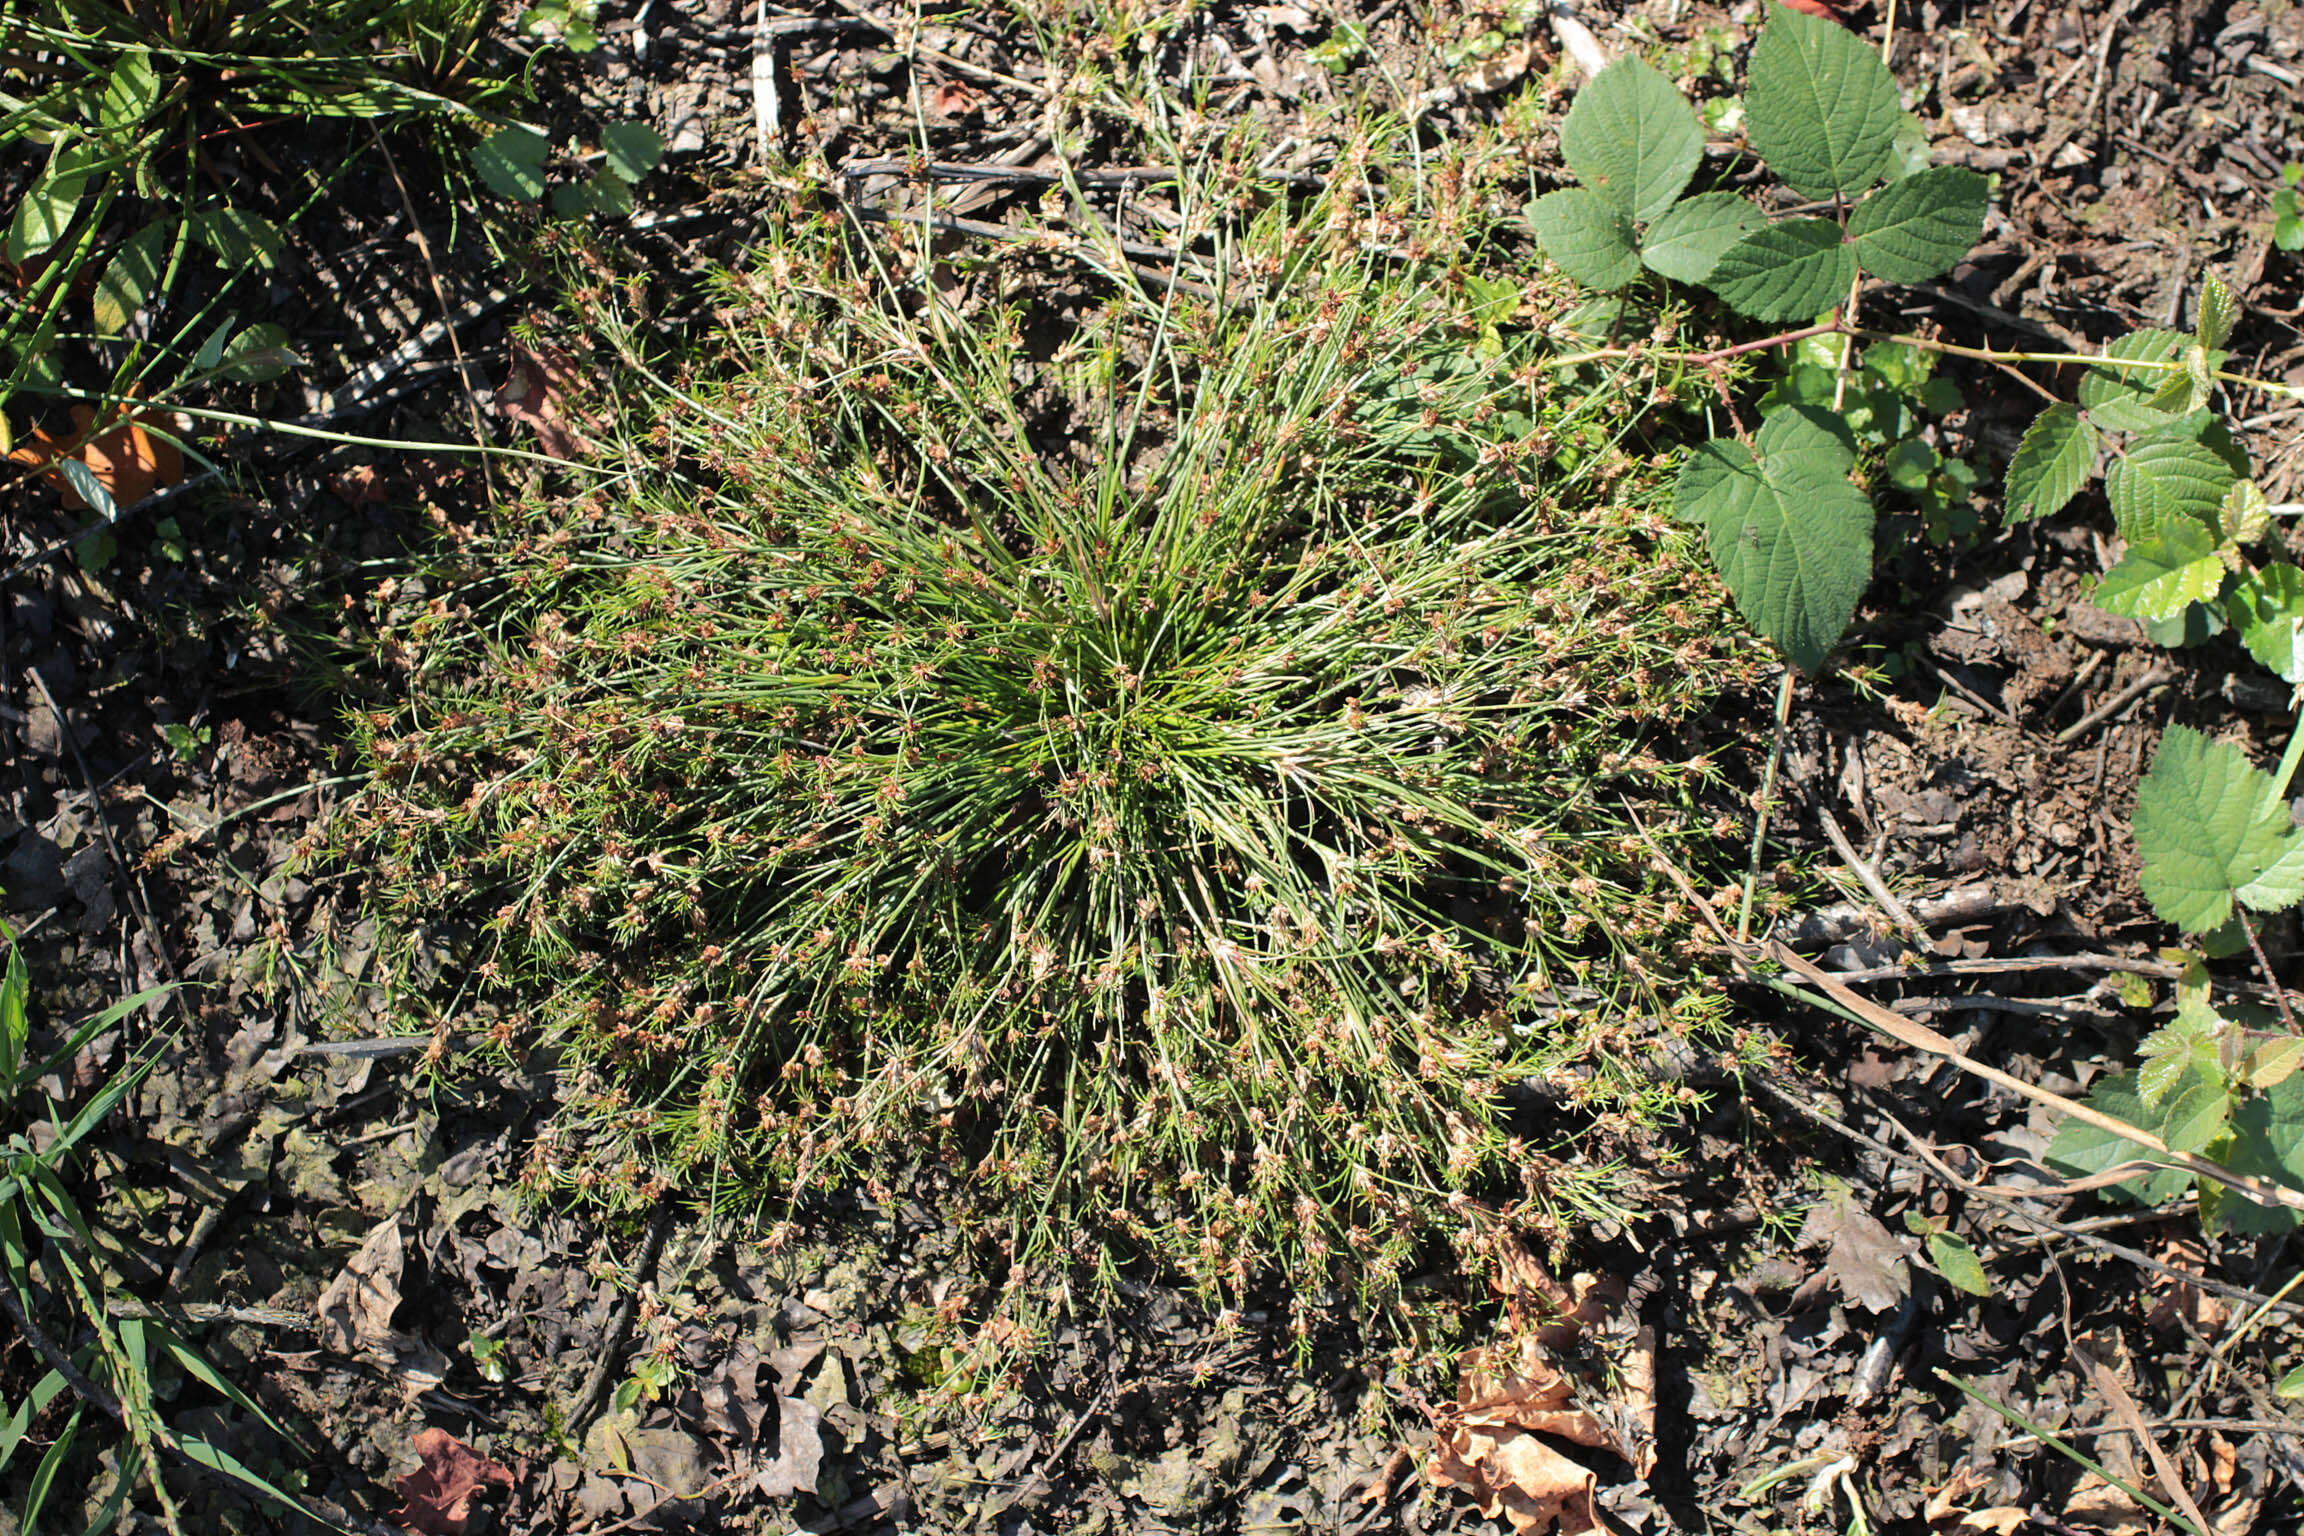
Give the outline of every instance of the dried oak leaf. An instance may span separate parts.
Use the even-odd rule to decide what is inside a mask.
[[[158,489],[178,484],[184,477],[183,455],[174,444],[148,430],[146,425],[173,426],[169,418],[147,414],[133,415],[69,453],[66,446],[87,434],[96,419],[93,406],[82,404],[71,407],[72,431],[61,439],[35,427],[28,442],[11,450],[9,460],[36,466],[50,465],[62,457],[82,462],[119,508],[139,502]],[[62,489],[62,500],[67,509],[84,510],[90,505],[59,467],[46,472]]]
[[[1512,1343],[1469,1350],[1462,1361],[1457,1403],[1442,1415],[1438,1446],[1424,1473],[1430,1485],[1468,1490],[1487,1518],[1505,1518],[1524,1536],[1555,1530],[1566,1536],[1596,1528],[1594,1473],[1549,1442],[1555,1440],[1630,1458],[1643,1476],[1654,1463],[1653,1331],[1635,1328],[1623,1349],[1619,1402],[1586,1406],[1554,1355],[1575,1345],[1583,1335],[1618,1323],[1624,1299],[1619,1287],[1583,1274],[1563,1285],[1508,1235],[1497,1245],[1495,1287],[1506,1295],[1515,1327]]]
[[[492,1486],[510,1489],[516,1483],[511,1469],[479,1454],[444,1431],[429,1426],[414,1435],[412,1445],[421,1459],[421,1467],[399,1479],[396,1486],[403,1502],[393,1519],[402,1528],[428,1536],[465,1536],[472,1528],[474,1495]]]
[[[822,1455],[821,1411],[804,1400],[784,1396],[776,1400],[779,1412],[777,1456],[753,1475],[753,1488],[766,1497],[783,1497],[799,1492],[816,1493]]]
[[[563,350],[546,344],[532,349],[516,340],[512,345],[511,369],[493,396],[497,411],[534,432],[539,450],[553,458],[570,459],[591,449],[590,441],[570,421],[588,419],[576,414],[568,401],[578,376],[576,366]]]
[[[1852,1191],[1841,1190],[1827,1196],[1810,1210],[1797,1243],[1801,1248],[1828,1245],[1824,1269],[1846,1300],[1877,1314],[1893,1310],[1903,1302],[1911,1287],[1906,1245],[1892,1235],[1882,1223],[1855,1206]]]
[[[404,1249],[397,1216],[388,1218],[371,1232],[362,1246],[318,1301],[319,1337],[325,1348],[344,1354],[387,1347],[395,1335],[389,1323],[400,1302],[399,1278],[404,1264]]]

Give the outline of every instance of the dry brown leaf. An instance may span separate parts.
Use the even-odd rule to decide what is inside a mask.
[[[2018,1506],[1996,1506],[1964,1514],[1958,1525],[1958,1530],[1983,1532],[1988,1536],[2013,1536],[2023,1529],[2030,1517],[2027,1510]]]
[[[324,1347],[342,1354],[386,1348],[394,1336],[390,1320],[400,1301],[399,1279],[404,1263],[404,1249],[396,1216],[388,1218],[371,1232],[360,1249],[318,1301],[319,1337]]]
[[[1615,1323],[1624,1304],[1620,1286],[1585,1274],[1562,1284],[1515,1239],[1506,1234],[1494,1241],[1495,1287],[1506,1298],[1514,1329],[1510,1342],[1472,1349],[1462,1359],[1457,1403],[1441,1415],[1439,1443],[1424,1475],[1432,1486],[1466,1489],[1489,1518],[1505,1518],[1529,1536],[1556,1528],[1564,1536],[1594,1528],[1594,1474],[1541,1437],[1628,1457],[1643,1476],[1654,1465],[1653,1330],[1638,1328],[1618,1354],[1621,1384],[1618,1402],[1591,1405],[1579,1401],[1575,1385],[1556,1364],[1556,1353]]]
[[[1573,1536],[1598,1526],[1593,1513],[1594,1474],[1530,1433],[1516,1429],[1486,1430],[1466,1427],[1441,1442],[1425,1475],[1434,1487],[1458,1487],[1469,1491],[1485,1517],[1509,1519],[1515,1531],[1531,1536],[1556,1529],[1559,1536]]]
[[[395,1523],[422,1536],[464,1536],[474,1528],[473,1495],[491,1487],[512,1488],[516,1482],[512,1470],[479,1454],[444,1431],[430,1427],[417,1431],[411,1444],[423,1461],[418,1469],[400,1478],[396,1484],[403,1506],[393,1516]]]
[[[95,409],[88,404],[72,406],[73,432],[59,439],[35,427],[28,441],[10,451],[9,460],[36,466],[51,464],[61,456],[82,461],[119,508],[124,508],[184,479],[183,457],[174,444],[147,430],[147,424],[173,429],[172,419],[149,414],[135,414],[67,455],[66,445],[86,434],[95,422]],[[50,469],[47,476],[61,486],[64,506],[77,511],[90,506],[61,469]]]
[[[2127,1493],[2093,1472],[2084,1472],[2059,1513],[2066,1524],[2082,1526],[2114,1536],[2144,1536],[2158,1524],[2156,1518]]]
[[[1532,43],[1524,41],[1508,46],[1480,61],[1460,77],[1460,83],[1467,92],[1478,94],[1490,94],[1511,86],[1527,74],[1536,59],[1536,48]]]
[[[956,81],[944,81],[935,86],[926,99],[925,110],[930,117],[954,122],[975,113],[981,108],[984,98],[982,91]]]
[[[571,421],[576,415],[568,400],[578,376],[574,363],[561,349],[545,344],[532,349],[514,340],[510,369],[504,382],[495,392],[494,403],[498,412],[531,429],[542,452],[553,458],[570,459],[591,449],[591,444]]]
[[[766,1497],[785,1497],[797,1492],[816,1493],[822,1452],[821,1411],[800,1398],[778,1398],[778,1442],[776,1458],[753,1476],[753,1488]]]

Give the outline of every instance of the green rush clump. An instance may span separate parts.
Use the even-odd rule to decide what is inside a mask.
[[[1550,442],[1623,427],[1621,393],[1548,382],[1523,348],[1480,349],[1447,302],[1304,223],[1278,229],[1271,263],[1218,300],[1136,293],[1080,318],[948,302],[888,276],[886,251],[829,221],[793,219],[752,272],[723,278],[710,368],[635,385],[605,488],[506,508],[433,579],[431,612],[409,636],[409,704],[355,722],[374,779],[338,833],[404,944],[451,953],[456,1026],[563,1053],[569,1094],[526,1169],[530,1189],[625,1205],[680,1187],[730,1203],[792,1202],[839,1187],[940,1199],[1011,1259],[1110,1266],[1146,1254],[1217,1290],[1276,1266],[1299,1279],[1382,1276],[1469,1195],[1512,1194],[1499,1089],[1541,1074],[1604,1110],[1633,1103],[1630,1010],[1669,1011],[1627,953],[1667,920],[1620,807],[1628,792],[1664,816],[1689,773],[1639,746],[1745,666],[1685,589],[1680,537],[1649,512],[1654,476],[1617,449],[1549,470]]]

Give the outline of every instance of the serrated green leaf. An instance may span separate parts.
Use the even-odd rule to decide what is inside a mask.
[[[1927,1244],[1931,1258],[1939,1272],[1954,1288],[1968,1294],[1981,1297],[1991,1295],[1991,1284],[1975,1251],[1965,1239],[1947,1231],[1928,1235]]]
[[[2304,683],[2304,570],[2280,561],[2243,576],[2227,600],[2228,617],[2251,656],[2290,684]]]
[[[2084,1121],[2068,1119],[2061,1123],[2043,1159],[2056,1171],[2078,1177],[2093,1176],[2125,1162],[2154,1159],[2159,1155],[2146,1146]],[[2131,1074],[2115,1074],[2098,1080],[2083,1101],[2093,1109],[2117,1121],[2145,1130],[2159,1118],[2140,1100]],[[2113,1186],[2122,1194],[2150,1205],[2174,1198],[2192,1183],[2192,1176],[2180,1169],[2162,1168]]]
[[[1605,68],[1578,95],[1559,131],[1561,154],[1583,185],[1619,212],[1642,223],[1662,216],[1684,189],[1702,157],[1703,131],[1689,103],[1664,75],[1636,57],[1626,56]]]
[[[542,134],[521,124],[501,128],[471,150],[469,159],[485,185],[501,196],[529,203],[542,199],[545,184],[544,167],[550,151],[550,141]]]
[[[95,146],[82,140],[60,139],[46,167],[23,194],[6,240],[6,256],[17,265],[47,250],[65,235],[77,212],[98,153]]]
[[[2174,1020],[2150,1034],[2137,1047],[2143,1062],[2136,1075],[2139,1096],[2149,1105],[2158,1105],[2188,1072],[2218,1070],[2220,1042],[2229,1026],[2202,997],[2188,997],[2181,1005]]]
[[[2165,425],[2182,413],[2154,407],[2149,402],[2168,381],[2170,369],[2123,369],[2099,366],[2090,368],[2080,379],[2077,398],[2101,429],[2143,433]],[[2176,331],[2148,328],[2118,339],[2104,349],[2104,357],[2141,362],[2174,361],[2188,338]]]
[[[214,251],[223,265],[234,269],[252,264],[267,269],[275,266],[286,244],[280,229],[264,216],[241,208],[221,205],[192,215],[191,236]]]
[[[2021,522],[2051,515],[2062,508],[2094,472],[2099,443],[2098,431],[2072,404],[2060,403],[2048,407],[2029,427],[2009,465],[2005,480],[2004,517],[2007,522]]]
[[[2142,864],[2141,884],[2147,898],[2161,918],[2192,934],[2215,929],[2231,918],[2235,896],[2261,909],[2283,906],[2304,895],[2304,838],[2299,837],[2269,775],[2254,767],[2236,745],[2212,740],[2187,726],[2173,725],[2166,730],[2149,771],[2139,787],[2134,831]]]
[[[1894,81],[1878,54],[1845,27],[1774,4],[1751,56],[1744,102],[1750,143],[1772,172],[1806,198],[1853,197],[1871,187],[1889,168],[1902,110]]]
[[[2291,1370],[2275,1387],[2275,1395],[2286,1400],[2304,1397],[2304,1365]]]
[[[2270,1088],[2286,1081],[2304,1066],[2304,1039],[2291,1036],[2265,1042],[2257,1047],[2248,1060],[2246,1078],[2250,1085],[2259,1089]]]
[[[2213,535],[2196,523],[2173,524],[2164,536],[2130,545],[2120,562],[2101,579],[2092,599],[2103,611],[2151,623],[2173,619],[2193,602],[2211,602],[2219,593],[2228,571],[2218,553]]]
[[[2236,546],[2257,543],[2270,532],[2272,522],[2268,500],[2260,486],[2251,478],[2238,479],[2227,491],[2219,509],[2218,526],[2226,541]]]
[[[1704,283],[1710,278],[1722,253],[1765,225],[1765,215],[1747,199],[1731,192],[1705,193],[1677,202],[1650,225],[1641,248],[1641,261],[1666,278],[1689,283]]]
[[[1711,555],[1747,620],[1805,673],[1819,672],[1840,638],[1871,575],[1874,513],[1870,503],[1845,477],[1853,458],[1843,439],[1808,408],[1791,407],[1769,416],[1751,448],[1729,439],[1703,443],[1683,468],[1675,488],[1678,515],[1703,525]]]
[[[2223,347],[2230,336],[2237,319],[2238,303],[2229,286],[2213,271],[2205,274],[2197,308],[2195,342],[2206,353]]]
[[[1844,301],[1858,267],[1854,249],[1843,240],[1840,229],[1829,220],[1809,218],[1784,221],[1756,231],[1723,252],[1707,284],[1732,306],[1750,317],[1769,322],[1811,318]]]
[[[2199,1152],[2225,1134],[2230,1126],[2231,1097],[2219,1074],[2211,1075],[2196,1068],[2186,1073],[2164,1103],[2158,1133],[2171,1150]]]
[[[2205,443],[2172,434],[2139,439],[2111,463],[2106,476],[2107,495],[2121,536],[2132,543],[2148,543],[2170,537],[2174,527],[2195,525],[2210,535],[2213,548],[2221,504],[2235,479],[2230,464]]]
[[[2233,1114],[2233,1142],[2221,1161],[2236,1170],[2294,1189],[2304,1189],[2304,1076],[2291,1075],[2239,1104]],[[2219,1225],[2223,1230],[2247,1234],[2270,1234],[2295,1230],[2299,1214],[2283,1207],[2264,1207],[2235,1197],[2222,1205]]]
[[[98,281],[92,302],[95,325],[100,335],[118,335],[157,289],[174,220],[165,218],[138,231],[116,251]]]
[[[1980,236],[1988,198],[1987,178],[1965,167],[1943,166],[1930,169],[1877,190],[1858,205],[1849,219],[1848,232],[1863,268],[1891,282],[1924,282],[1946,271],[1971,250]]]
[[[638,182],[661,162],[665,142],[650,128],[643,123],[626,121],[610,125],[602,131],[602,143],[607,171],[629,184]]]
[[[1528,208],[1528,218],[1544,253],[1575,281],[1587,288],[1605,291],[1621,287],[1637,278],[1641,270],[1631,219],[1598,194],[1583,188],[1570,188],[1545,195]]]

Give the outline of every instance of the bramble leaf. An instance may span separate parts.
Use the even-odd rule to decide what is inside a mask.
[[[2304,682],[2304,570],[2283,562],[2270,564],[2243,577],[2228,598],[2228,614],[2250,655],[2292,685]]]
[[[1988,183],[1983,175],[1964,167],[1944,166],[1926,170],[1876,191],[1859,205],[1849,219],[1848,232],[1862,267],[1891,282],[1924,282],[1949,269],[1974,246],[1980,235],[1988,198]]]
[[[2213,271],[2206,273],[2198,302],[2194,343],[2204,352],[2213,352],[2222,347],[2229,338],[2237,319],[2238,303],[2230,287]]]
[[[2217,528],[2223,499],[2236,478],[2229,463],[2215,449],[2189,437],[2173,434],[2137,440],[2109,466],[2106,478],[2107,495],[2121,536],[2133,543],[2149,543],[2170,537],[2170,530],[2180,523],[2196,524],[2213,534]]]
[[[1704,133],[1689,103],[1664,75],[1638,58],[1627,56],[1608,66],[1580,92],[1559,131],[1561,153],[1584,187],[1633,220],[1644,222],[1663,216],[1683,191],[1701,159]]]
[[[1854,454],[1824,412],[1792,406],[1769,415],[1750,447],[1728,438],[1705,442],[1685,465],[1676,484],[1677,515],[1704,526],[1709,550],[1746,619],[1805,673],[1819,672],[1843,633],[1871,575],[1874,508],[1847,478]]]
[[[2233,1116],[2233,1146],[2224,1161],[2235,1170],[2293,1189],[2304,1189],[2304,1076],[2286,1075],[2238,1105]],[[2298,1224],[2298,1213],[2285,1207],[2268,1207],[2234,1196],[2219,1203],[2217,1226],[2222,1231],[2246,1234],[2291,1232]]]
[[[91,301],[96,329],[101,335],[118,335],[157,288],[174,220],[165,218],[143,228],[121,245],[98,281]]]
[[[2240,748],[2180,725],[2169,726],[2139,791],[2134,830],[2142,863],[2141,886],[2158,915],[2187,932],[2205,932],[2221,926],[2232,914],[2234,897],[2256,910],[2274,910],[2304,897],[2304,839],[2291,824],[2286,802],[2275,793],[2272,777],[2250,764]]]
[[[2100,437],[2092,424],[2072,404],[2060,403],[2048,407],[2029,427],[2009,465],[2005,479],[2004,520],[2017,523],[2051,515],[2062,508],[2093,473]]]
[[[2146,1146],[2079,1119],[2065,1119],[2043,1157],[2057,1171],[2076,1176],[2095,1175],[2125,1162],[2156,1159],[2159,1155]],[[2100,1113],[2143,1130],[2152,1130],[2161,1118],[2138,1096],[2132,1075],[2123,1073],[2101,1078],[2092,1087],[2084,1102]],[[2129,1197],[2154,1205],[2182,1193],[2193,1177],[2181,1169],[2162,1168],[2113,1187]]]
[[[1731,192],[1704,193],[1678,202],[1650,224],[1640,252],[1643,263],[1666,278],[1689,283],[1704,283],[1710,278],[1721,256],[1745,237],[1766,225],[1765,215],[1747,199]]]
[[[2101,580],[2093,596],[2094,603],[2105,612],[2154,623],[2174,618],[2191,603],[2212,601],[2220,591],[2227,572],[2211,533],[2195,522],[2174,522],[2161,537],[2132,543],[2120,561]]]
[[[2083,375],[2077,388],[2078,401],[2101,429],[2130,432],[2149,431],[2167,424],[2185,413],[2155,407],[2149,403],[2168,381],[2171,369],[2126,369],[2098,366]],[[2105,348],[2104,357],[2142,362],[2174,361],[2187,339],[2182,333],[2159,329],[2145,329],[2120,338]]]
[[[550,140],[532,128],[517,124],[501,128],[470,150],[472,167],[489,189],[502,196],[528,202],[541,200],[544,190],[544,167],[550,151]]]
[[[1858,268],[1854,248],[1843,241],[1840,229],[1828,219],[1804,218],[1776,223],[1751,234],[1721,254],[1707,284],[1727,302],[1746,315],[1767,322],[1812,318],[1844,300]]]
[[[1641,270],[1631,220],[1599,194],[1580,187],[1551,192],[1529,206],[1528,217],[1544,253],[1581,286],[1604,291],[1621,287],[1637,278]]]
[[[1751,55],[1744,101],[1750,144],[1777,176],[1807,198],[1852,197],[1874,185],[1889,167],[1902,109],[1894,81],[1878,54],[1843,26],[1775,4]]]
[[[622,121],[604,128],[601,135],[607,171],[627,183],[637,183],[660,162],[664,151],[664,142],[658,134],[642,122]]]

